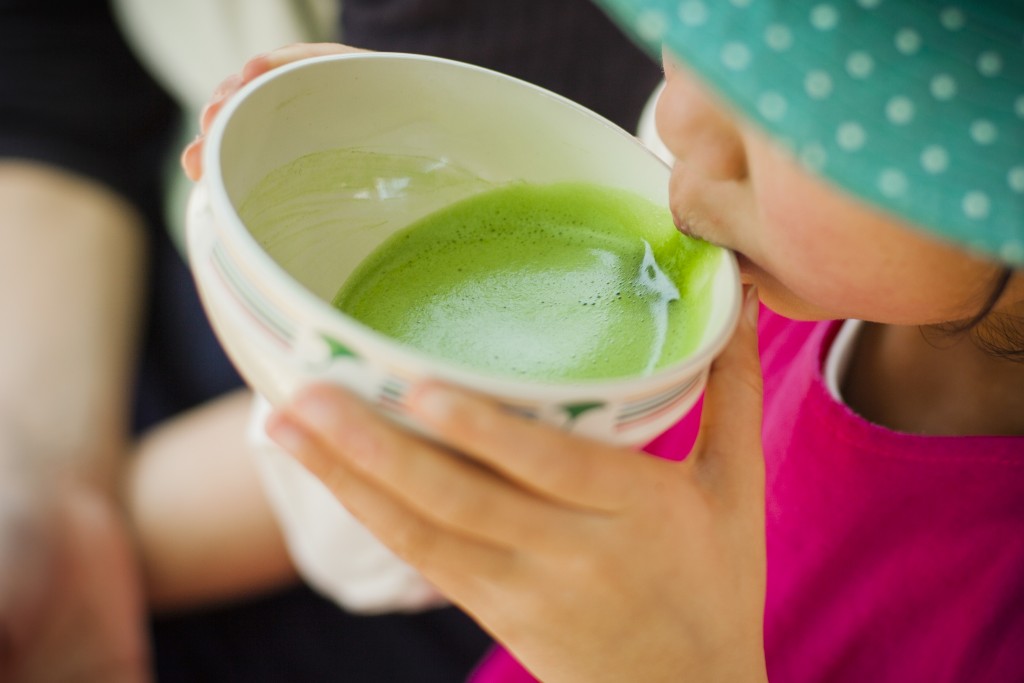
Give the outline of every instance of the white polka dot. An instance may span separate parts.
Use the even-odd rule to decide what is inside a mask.
[[[956,7],[947,7],[941,11],[939,16],[940,22],[945,28],[951,31],[959,30],[963,28],[966,20],[962,10]]]
[[[879,174],[878,186],[883,195],[890,198],[895,198],[900,197],[906,194],[909,184],[906,176],[901,170],[889,168],[884,170]]]
[[[846,68],[851,77],[862,79],[867,78],[872,72],[874,68],[874,61],[869,53],[862,51],[855,51],[850,53],[846,61]]]
[[[770,91],[762,94],[758,99],[757,106],[758,110],[765,119],[772,121],[778,121],[785,115],[788,105],[786,99],[780,94],[776,92]]]
[[[641,13],[636,20],[636,31],[640,38],[650,42],[660,42],[664,36],[668,26],[668,21],[665,15],[661,12],[657,10],[648,10]]]
[[[1017,240],[1010,240],[1003,244],[1000,250],[1000,257],[1010,263],[1020,263],[1024,262],[1024,242]]]
[[[930,83],[930,91],[935,98],[943,101],[952,99],[956,94],[957,90],[956,81],[948,74],[942,73],[933,77]]]
[[[1001,72],[1003,64],[1001,55],[997,52],[990,50],[981,53],[977,60],[977,67],[980,74],[987,77],[995,77]]]
[[[902,125],[908,123],[914,117],[915,109],[913,102],[908,97],[902,96],[895,96],[889,100],[886,106],[886,116],[891,123],[898,125]]]
[[[880,5],[882,0],[858,0],[857,4],[861,7],[865,9],[873,9]]]
[[[906,55],[913,55],[919,51],[922,42],[920,34],[912,28],[903,28],[895,35],[895,44],[899,52]]]
[[[749,49],[745,44],[738,42],[729,42],[724,45],[721,52],[721,59],[723,64],[731,70],[737,71],[744,69],[749,65],[751,58],[751,53]]]
[[[799,156],[799,161],[803,166],[812,171],[820,171],[827,164],[827,153],[824,147],[817,143],[809,143],[801,149]]]
[[[764,36],[765,42],[769,48],[777,52],[785,51],[791,47],[793,40],[792,32],[785,24],[773,23],[766,27]]]
[[[684,25],[693,27],[702,25],[707,21],[708,15],[708,11],[706,6],[702,0],[686,0],[680,4],[678,12],[680,19]]]
[[[1020,118],[1024,119],[1024,94],[1017,96],[1014,104],[1014,108],[1016,115]]]
[[[811,9],[810,18],[811,23],[817,30],[826,31],[835,28],[839,21],[839,13],[831,4],[820,4]]]
[[[855,122],[846,122],[837,127],[836,140],[840,148],[846,151],[855,151],[861,149],[867,141],[867,135],[863,127],[859,124]]]
[[[1007,177],[1010,189],[1019,194],[1024,194],[1024,165],[1012,167],[1010,170]]]
[[[968,218],[975,219],[982,219],[988,217],[990,210],[990,201],[988,196],[984,193],[980,191],[970,191],[964,195],[962,202],[962,208],[964,213]]]
[[[807,75],[804,82],[805,89],[808,95],[813,99],[823,99],[829,96],[833,89],[833,83],[831,78],[828,73],[822,70],[812,70]]]
[[[949,165],[949,155],[944,147],[937,145],[930,145],[922,151],[920,160],[923,168],[929,174],[937,174],[945,171]]]
[[[973,140],[980,145],[988,145],[993,143],[998,136],[998,130],[994,123],[985,119],[979,119],[972,122],[970,129],[970,134]]]

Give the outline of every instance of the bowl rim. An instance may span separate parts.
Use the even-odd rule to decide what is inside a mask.
[[[561,381],[524,379],[479,371],[399,342],[343,313],[298,282],[262,248],[243,223],[228,195],[221,171],[220,146],[235,114],[253,94],[271,82],[325,63],[369,60],[428,62],[439,66],[473,71],[495,77],[556,101],[609,128],[651,156],[653,161],[668,167],[662,159],[633,135],[595,112],[567,98],[524,80],[482,67],[440,57],[394,52],[358,52],[313,57],[296,61],[258,76],[238,91],[215,118],[207,135],[202,158],[204,171],[201,181],[220,236],[246,261],[246,267],[281,292],[276,298],[289,308],[300,327],[313,327],[321,332],[341,331],[335,334],[343,339],[359,339],[355,347],[371,346],[385,350],[393,366],[417,369],[426,375],[493,392],[521,397],[582,392],[630,394],[679,381],[706,367],[726,346],[737,324],[742,300],[738,263],[732,250],[717,246],[730,280],[735,283],[733,295],[725,303],[729,307],[719,333],[686,357],[646,375]]]

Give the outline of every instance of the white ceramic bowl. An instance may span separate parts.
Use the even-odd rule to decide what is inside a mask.
[[[645,443],[679,419],[701,395],[710,363],[732,333],[740,306],[740,287],[735,258],[721,249],[709,280],[710,316],[694,354],[646,377],[570,383],[546,383],[485,376],[395,342],[348,317],[329,304],[347,273],[389,235],[440,207],[481,190],[478,183],[457,181],[429,184],[387,203],[388,178],[381,179],[375,203],[331,209],[330,221],[313,210],[285,225],[249,229],[238,216],[241,203],[267,174],[302,156],[323,150],[350,149],[433,160],[494,185],[512,181],[540,183],[587,182],[629,190],[665,206],[670,169],[634,137],[581,106],[533,85],[478,67],[430,57],[380,52],[316,58],[291,64],[260,77],[241,90],[214,121],[204,149],[204,178],[193,189],[188,212],[188,252],[203,302],[219,338],[246,381],[276,405],[311,380],[331,380],[349,387],[394,418],[404,421],[404,397],[411,382],[428,375],[492,395],[523,413],[608,442],[633,445]]]

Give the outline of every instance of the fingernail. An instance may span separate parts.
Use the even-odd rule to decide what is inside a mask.
[[[294,403],[294,408],[304,421],[316,430],[327,431],[341,419],[345,417],[345,406],[343,402],[347,397],[343,395],[329,399],[320,395],[320,390],[309,392],[305,392],[298,396]]]
[[[413,408],[417,414],[431,422],[439,423],[448,420],[452,414],[458,397],[453,391],[446,387],[436,384],[427,384],[417,387],[413,394]]]
[[[211,122],[210,118],[215,102],[212,101],[204,105],[199,116],[199,123],[202,131],[207,131],[208,127]]]
[[[221,81],[216,88],[212,96],[215,99],[223,96],[230,90],[235,87],[235,85],[241,81],[241,77],[237,74],[233,74]]]
[[[187,146],[182,153],[179,160],[180,164],[186,175],[191,181],[195,181],[198,179],[195,175],[191,164],[192,148],[194,147],[194,143]]]
[[[243,79],[250,78],[255,70],[264,68],[269,52],[265,52],[253,56],[243,65],[242,72]]]
[[[265,426],[266,433],[271,439],[285,450],[294,453],[302,452],[309,441],[309,437],[301,427],[288,416],[280,413],[272,413],[267,419]]]

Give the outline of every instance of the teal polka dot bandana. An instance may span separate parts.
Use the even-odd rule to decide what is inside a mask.
[[[1024,0],[962,0],[959,4],[929,0],[598,0],[615,20],[656,55],[665,45],[736,107],[791,150],[806,168],[865,200],[945,238],[1013,265],[1024,265]]]

